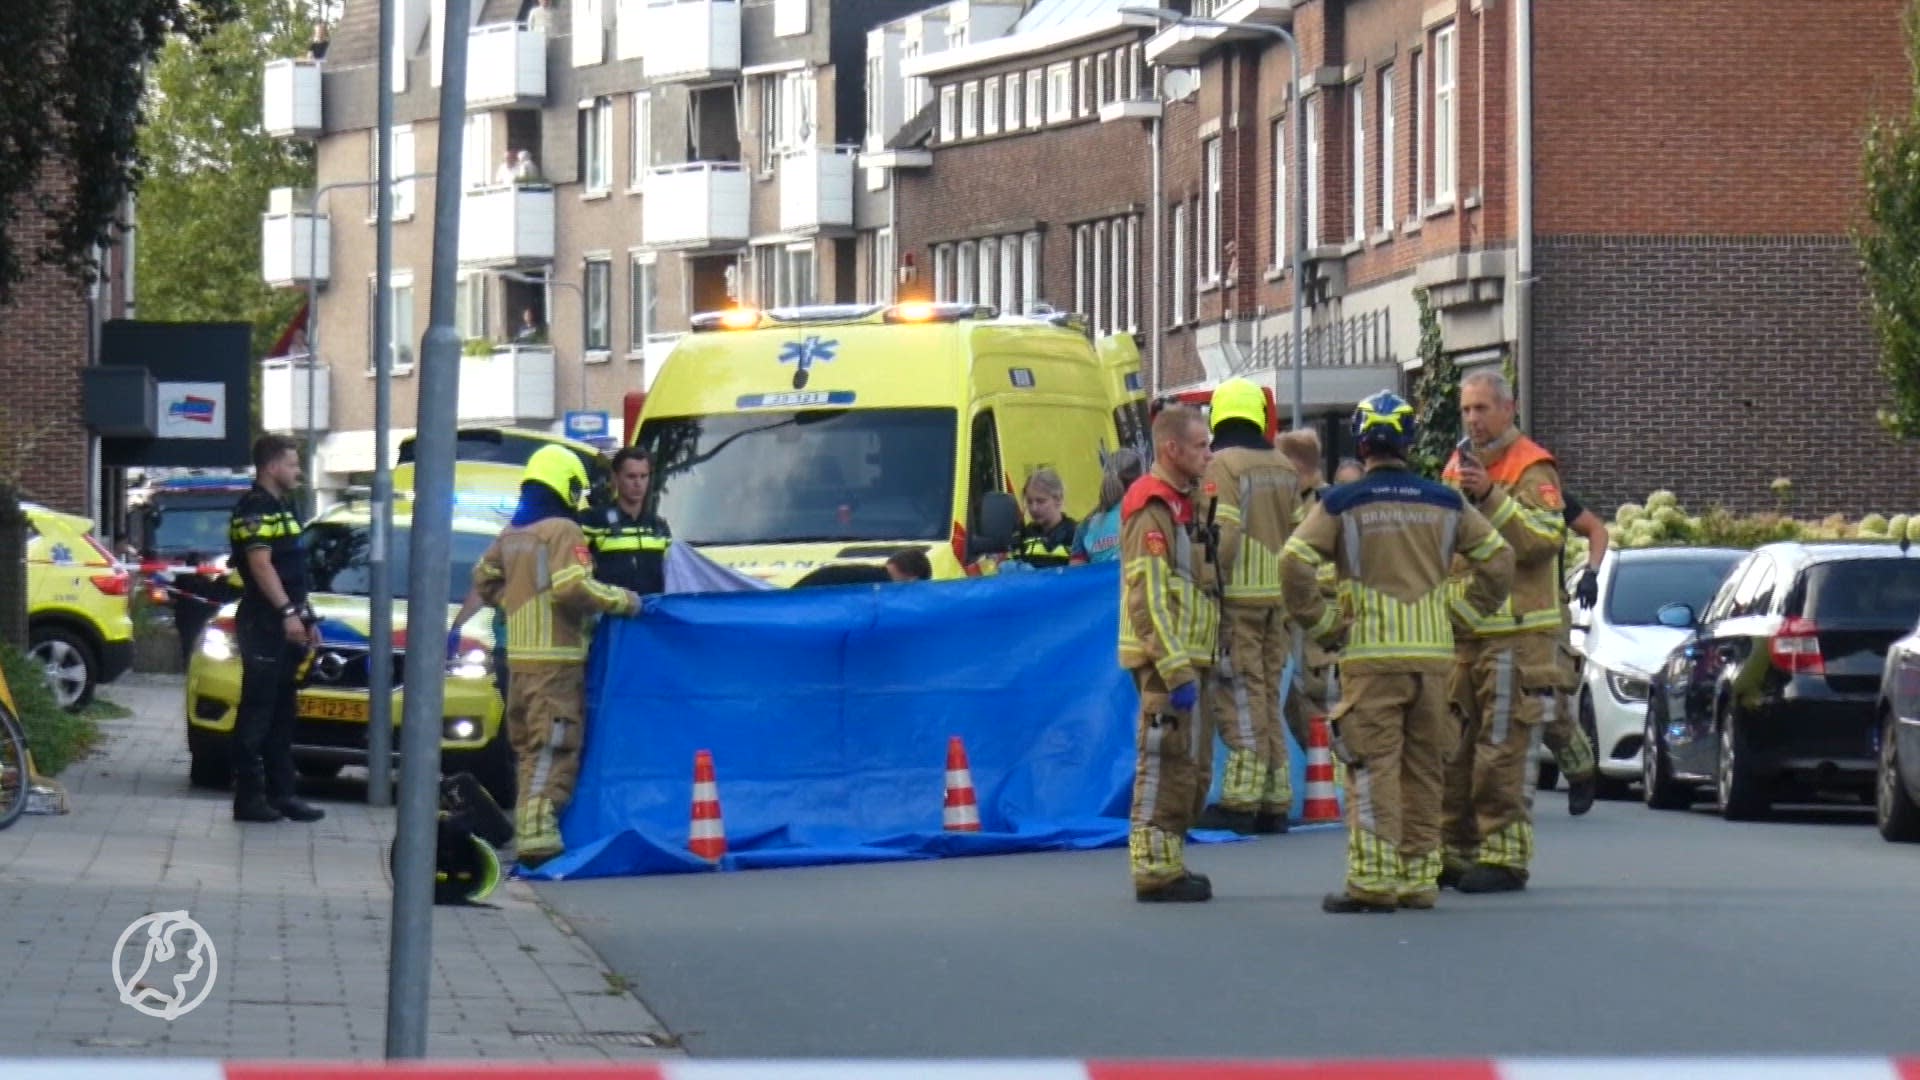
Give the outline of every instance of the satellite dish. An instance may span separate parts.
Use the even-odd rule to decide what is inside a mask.
[[[1163,77],[1163,89],[1165,97],[1170,100],[1183,100],[1191,96],[1198,87],[1199,80],[1195,71],[1189,68],[1175,68],[1167,72]]]

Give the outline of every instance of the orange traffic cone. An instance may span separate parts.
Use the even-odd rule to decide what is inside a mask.
[[[1303,824],[1316,824],[1340,821],[1341,815],[1334,779],[1334,765],[1330,744],[1329,728],[1325,716],[1314,716],[1311,723],[1306,769],[1307,786],[1302,818]]]
[[[726,854],[727,846],[712,757],[710,751],[703,749],[696,752],[692,804],[689,850],[696,855],[710,861],[717,861]]]
[[[945,831],[979,832],[981,828],[975,792],[965,749],[960,736],[951,736],[949,743],[946,768],[946,785],[943,822]]]

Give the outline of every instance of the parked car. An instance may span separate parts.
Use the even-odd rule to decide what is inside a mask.
[[[1659,623],[1659,609],[1678,602],[1703,611],[1725,577],[1747,552],[1736,548],[1673,547],[1608,550],[1598,571],[1598,601],[1593,609],[1572,605],[1571,643],[1582,658],[1582,684],[1575,701],[1579,723],[1595,747],[1601,797],[1626,797],[1630,783],[1641,778],[1648,689],[1652,675],[1688,632]],[[1577,569],[1568,582],[1569,594],[1581,573]]]
[[[1675,810],[1692,804],[1701,785],[1713,784],[1723,817],[1733,821],[1763,817],[1777,800],[1828,792],[1868,795],[1878,759],[1875,736],[1882,675],[1890,647],[1920,620],[1920,552],[1910,553],[1904,543],[1788,543],[1769,544],[1752,552],[1736,566],[1702,612],[1682,602],[1661,608],[1659,621],[1687,633],[1656,674],[1649,696],[1643,760],[1645,800],[1650,807]]]
[[[95,537],[91,519],[57,511],[36,503],[22,503],[28,521],[27,552],[28,630],[31,656],[43,666],[57,703],[67,710],[78,710],[91,702],[99,685],[110,683],[132,666],[133,628],[129,603],[131,576]]]
[[[1883,672],[1877,719],[1876,744],[1878,751],[1875,788],[1876,825],[1887,841],[1904,842],[1920,841],[1920,626],[1890,646]]]

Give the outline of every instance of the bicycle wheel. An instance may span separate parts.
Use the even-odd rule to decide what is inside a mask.
[[[0,704],[0,830],[13,824],[26,809],[30,785],[25,734],[16,717],[4,704]]]

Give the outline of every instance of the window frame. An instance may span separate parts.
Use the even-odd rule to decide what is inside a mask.
[[[1052,124],[1069,121],[1074,118],[1074,104],[1073,90],[1074,68],[1071,61],[1059,61],[1046,67],[1047,92],[1045,97],[1046,123]]]
[[[659,299],[656,254],[651,251],[634,251],[629,253],[629,359],[643,359],[648,339],[657,332]],[[643,283],[648,284],[643,295],[641,287]]]
[[[581,150],[582,159],[581,178],[584,197],[596,197],[610,194],[612,189],[612,97],[601,94],[579,109],[584,129]]]
[[[958,140],[958,84],[944,84],[939,89],[939,138],[941,143],[950,143]]]
[[[641,190],[651,163],[652,92],[643,88],[633,92],[630,97],[629,164],[629,192],[637,192]]]
[[[1398,133],[1397,107],[1395,97],[1397,78],[1395,68],[1390,65],[1381,68],[1378,76],[1379,118],[1378,132],[1380,169],[1379,193],[1380,203],[1380,228],[1390,234],[1396,225],[1397,201],[1395,187],[1397,182],[1396,157]]]
[[[1047,79],[1045,69],[1031,69],[1026,72],[1025,126],[1032,129],[1037,129],[1043,126],[1048,120],[1046,111],[1047,97],[1046,83]]]
[[[1269,238],[1272,245],[1272,257],[1271,268],[1277,270],[1290,265],[1289,222],[1291,211],[1288,183],[1288,153],[1292,128],[1291,115],[1284,115],[1272,122],[1272,226]]]
[[[1348,87],[1349,136],[1350,142],[1350,242],[1364,243],[1366,236],[1366,144],[1368,133],[1365,117],[1366,99],[1363,80],[1357,80]]]
[[[1171,261],[1169,278],[1173,291],[1170,306],[1170,326],[1184,326],[1188,321],[1188,299],[1189,277],[1186,271],[1187,252],[1188,214],[1186,201],[1175,202],[1169,215],[1171,234]]]
[[[1458,107],[1459,103],[1457,26],[1449,24],[1437,29],[1433,34],[1434,94],[1434,204],[1442,207],[1456,202],[1458,189]]]
[[[604,360],[610,356],[613,337],[612,300],[612,262],[610,254],[583,257],[582,304],[582,350],[585,363]],[[599,291],[599,315],[603,324],[598,339],[594,332],[596,283]]]
[[[981,92],[982,135],[997,135],[1001,132],[1002,112],[1002,104],[1001,100],[1002,82],[1001,77],[995,76],[983,80]]]
[[[1221,228],[1224,202],[1224,150],[1222,137],[1214,136],[1202,142],[1202,188],[1204,201],[1200,212],[1201,250],[1196,261],[1202,285],[1214,285],[1222,281],[1224,261],[1223,254],[1224,232]]]
[[[978,137],[980,130],[980,82],[976,80],[968,80],[961,85],[960,138],[964,140]]]

